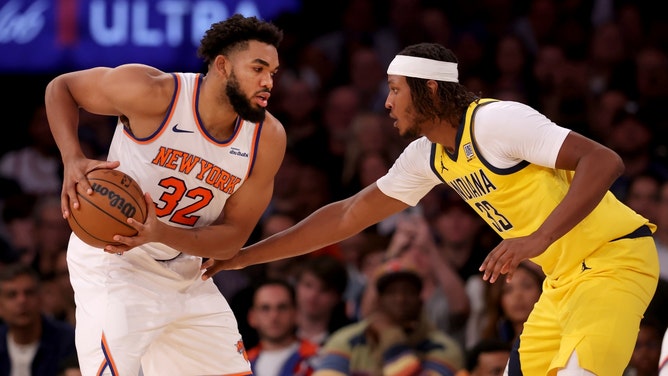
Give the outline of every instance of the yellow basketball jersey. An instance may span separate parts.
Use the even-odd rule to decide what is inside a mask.
[[[574,172],[540,166],[524,161],[511,168],[501,169],[492,166],[479,154],[473,134],[476,110],[494,99],[482,99],[471,104],[466,112],[464,124],[458,136],[455,152],[451,155],[441,144],[433,144],[431,154],[431,168],[441,180],[452,188],[503,238],[524,237],[534,232],[564,197],[569,188]],[[542,254],[532,260],[541,265],[545,273],[554,278],[580,265],[583,260],[597,248],[607,242],[625,236],[644,224],[649,224],[647,220],[619,201],[609,190],[597,207],[581,222],[569,232],[556,241]],[[650,225],[653,232],[656,226]]]

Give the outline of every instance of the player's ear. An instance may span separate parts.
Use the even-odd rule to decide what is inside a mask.
[[[434,95],[437,93],[438,89],[438,83],[434,80],[428,80],[427,83],[428,88],[429,88],[431,93]]]
[[[213,65],[217,72],[222,76],[227,78],[230,71],[230,62],[225,56],[221,55],[217,55],[213,63]]]

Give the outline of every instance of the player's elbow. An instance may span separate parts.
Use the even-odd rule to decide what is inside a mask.
[[[616,179],[623,175],[625,171],[625,165],[623,159],[615,152],[609,149],[609,155],[608,159],[610,159],[611,169],[614,179]]]

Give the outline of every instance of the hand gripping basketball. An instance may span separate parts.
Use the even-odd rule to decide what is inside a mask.
[[[126,236],[133,236],[138,232],[126,222],[130,217],[144,224],[147,214],[147,207],[142,190],[134,179],[120,170],[110,169],[97,169],[86,174],[93,191],[91,196],[77,184],[77,194],[80,205],[78,209],[71,207],[68,222],[74,234],[87,244],[95,247],[102,248],[107,244],[118,245],[113,239],[114,235],[118,234]]]

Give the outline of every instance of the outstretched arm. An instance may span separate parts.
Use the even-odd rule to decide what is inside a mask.
[[[205,270],[202,278],[207,279],[220,270],[233,269],[240,269],[250,265],[264,263],[305,254],[345,239],[357,233],[389,216],[407,208],[407,204],[383,194],[376,185],[372,184],[356,194],[344,200],[338,201],[322,207],[294,226],[243,249],[232,258],[228,260],[210,260],[201,267]]]

